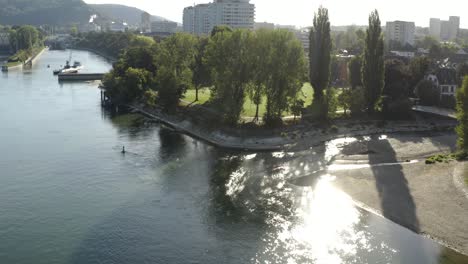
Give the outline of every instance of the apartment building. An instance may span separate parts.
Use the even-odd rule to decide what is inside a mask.
[[[415,22],[396,21],[391,22],[386,22],[386,33],[385,38],[387,45],[391,46],[398,42],[401,46],[410,45],[414,45],[415,39]]]

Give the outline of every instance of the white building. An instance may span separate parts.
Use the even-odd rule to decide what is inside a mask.
[[[192,7],[187,7],[184,9],[183,20],[183,27],[185,32],[187,32],[199,35],[204,34],[209,34],[214,27],[218,25],[226,25],[235,29],[239,28],[254,29],[255,5],[250,3],[250,0],[216,0],[212,3],[196,5]]]
[[[457,36],[460,28],[460,17],[455,16],[451,16],[448,20],[441,20],[437,18],[431,18],[430,21],[430,35],[434,37],[439,40],[448,41],[454,40]]]
[[[393,22],[386,22],[386,39],[387,45],[394,43],[398,43],[402,46],[408,45],[414,45],[415,39],[415,22],[395,21]]]
[[[457,89],[457,77],[456,70],[452,68],[439,68],[433,73],[426,75],[425,79],[433,82],[439,90],[441,99],[446,96],[451,97],[455,97]]]
[[[151,32],[164,33],[175,33],[177,30],[177,26],[178,26],[176,22],[168,21],[153,21],[151,24]]]

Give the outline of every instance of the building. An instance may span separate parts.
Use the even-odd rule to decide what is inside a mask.
[[[430,74],[426,75],[425,79],[433,82],[439,90],[440,94],[440,101],[441,103],[453,100],[456,94],[457,88],[457,74],[455,68],[441,67],[436,70]]]
[[[302,28],[304,29],[296,30],[294,31],[296,36],[301,42],[303,46],[305,53],[307,54],[309,53],[310,43],[310,29],[308,28]]]
[[[176,22],[169,21],[163,20],[165,21],[153,21],[151,24],[151,32],[166,33],[176,33],[177,29],[178,26]]]
[[[254,29],[255,5],[250,3],[250,0],[215,0],[213,3],[201,4],[185,8],[183,14],[183,31],[199,35],[205,34],[209,34],[214,27],[218,25],[226,25],[235,29],[239,28]]]
[[[440,39],[441,31],[441,20],[437,18],[431,18],[430,21],[430,26],[429,31],[431,36],[437,39]]]
[[[108,26],[108,31],[117,32],[126,32],[124,31],[128,30],[128,24],[124,22],[111,22]]]
[[[457,38],[460,28],[460,17],[455,16],[451,16],[450,15],[449,20],[441,20],[437,18],[431,18],[430,21],[430,35],[434,37],[439,40],[445,41],[449,41],[454,40]]]
[[[415,41],[415,22],[396,21],[391,22],[386,22],[386,31],[385,38],[387,45],[392,46],[397,43],[403,46],[409,45],[413,46]]]
[[[263,29],[271,29],[271,30],[275,29],[275,25],[274,23],[262,22],[258,22],[254,23],[254,30]]]
[[[141,16],[141,21],[140,28],[141,32],[146,33],[150,31],[151,27],[151,15],[149,13],[145,12],[143,12]]]

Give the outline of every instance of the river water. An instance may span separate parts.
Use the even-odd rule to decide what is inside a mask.
[[[468,263],[466,258],[428,239],[413,233],[381,217],[357,208],[351,198],[333,186],[334,175],[322,175],[309,185],[298,184],[293,180],[327,164],[327,153],[306,152],[302,153],[235,153],[218,149],[162,128],[157,124],[135,114],[114,115],[101,109],[97,83],[58,83],[51,70],[64,64],[69,55],[68,51],[47,51],[30,70],[5,72],[0,77],[0,263],[34,263],[38,264],[75,263],[285,263]],[[105,72],[111,65],[103,59],[88,52],[74,51],[73,58],[81,61],[89,72]],[[119,152],[124,145],[128,151],[124,156]]]

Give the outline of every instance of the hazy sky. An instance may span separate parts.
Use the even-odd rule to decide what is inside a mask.
[[[461,26],[468,29],[468,16],[466,11],[468,10],[468,0],[416,0],[251,0],[256,6],[256,22],[264,22],[264,21],[287,25],[306,26],[312,24],[313,12],[321,5],[328,8],[330,13],[330,18],[333,25],[346,25],[353,24],[362,25],[367,24],[368,14],[376,7],[379,11],[382,21],[393,20],[415,21],[417,26],[429,27],[429,17],[436,17],[448,20],[449,15],[461,16]],[[84,0],[88,3],[113,3],[134,6],[147,11],[154,15],[158,15],[177,22],[182,22],[182,13],[185,6],[201,3],[212,2],[208,0]]]

